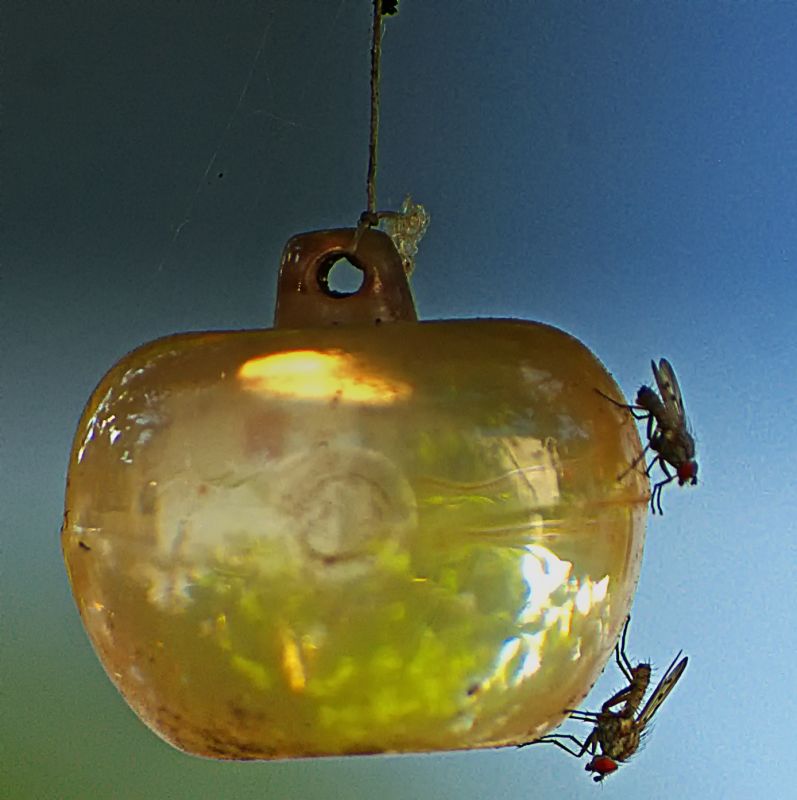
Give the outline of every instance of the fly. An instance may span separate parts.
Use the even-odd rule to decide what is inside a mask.
[[[629,410],[635,419],[647,421],[646,433],[648,442],[641,454],[618,479],[622,479],[644,459],[648,450],[652,450],[656,455],[644,472],[648,476],[657,462],[666,477],[654,485],[650,501],[652,512],[662,514],[661,495],[664,486],[677,478],[680,486],[688,482],[696,486],[698,467],[695,457],[695,443],[688,424],[680,388],[672,366],[666,359],[662,358],[657,366],[653,360],[651,364],[658,391],[644,384],[638,390],[635,405],[622,404],[600,392],[602,396],[619,407]],[[668,463],[675,471],[674,475],[668,468]]]
[[[658,709],[672,690],[686,668],[688,658],[677,654],[645,705],[639,710],[650,683],[651,667],[649,663],[640,662],[634,667],[627,657],[625,648],[630,616],[626,621],[620,641],[615,649],[616,662],[627,681],[627,686],[608,699],[601,707],[600,712],[569,710],[570,718],[592,724],[594,728],[584,741],[570,734],[552,734],[526,744],[552,743],[574,756],[579,758],[588,752],[592,757],[584,768],[593,774],[594,782],[600,782],[636,753],[647,726]],[[567,742],[575,744],[579,750],[573,749]]]

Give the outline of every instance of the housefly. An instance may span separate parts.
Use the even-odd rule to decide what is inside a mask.
[[[627,686],[605,701],[598,712],[569,710],[570,718],[592,724],[594,728],[584,741],[573,735],[563,734],[548,735],[527,744],[548,743],[554,744],[574,756],[579,758],[588,753],[592,756],[584,769],[593,773],[593,781],[599,782],[618,769],[619,764],[629,760],[637,751],[648,724],[684,672],[689,659],[679,652],[675,657],[648,700],[640,710],[641,705],[650,683],[651,667],[650,663],[638,663],[635,667],[628,659],[625,649],[629,618],[626,622],[620,641],[615,649],[616,661],[627,682]]]
[[[649,449],[657,454],[646,469],[644,474],[649,475],[655,464],[659,464],[665,478],[654,485],[650,501],[652,512],[662,514],[661,495],[664,486],[677,478],[679,485],[697,484],[698,465],[695,459],[695,442],[689,428],[679,385],[672,366],[666,359],[662,358],[657,366],[653,360],[651,364],[658,391],[644,384],[638,390],[635,405],[622,404],[600,392],[599,393],[614,404],[631,412],[635,419],[647,421],[646,433],[648,441],[640,456],[619,476],[620,480],[644,458]],[[668,463],[675,471],[674,475],[668,468]]]

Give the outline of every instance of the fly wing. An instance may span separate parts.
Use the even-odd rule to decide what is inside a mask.
[[[688,657],[683,657],[679,662],[681,651],[675,657],[640,713],[637,719],[640,731],[645,727],[677,683],[687,666]]]
[[[682,423],[686,426],[686,413],[680,388],[672,366],[666,359],[662,358],[657,368],[655,362],[651,362],[653,373],[667,414],[671,419],[673,423]]]

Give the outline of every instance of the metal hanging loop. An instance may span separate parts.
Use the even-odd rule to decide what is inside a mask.
[[[415,306],[402,261],[390,237],[381,231],[364,227],[325,230],[299,234],[291,238],[284,248],[278,282],[274,326],[278,328],[291,328],[356,324],[377,324],[399,321],[417,321]],[[349,293],[336,292],[329,287],[328,276],[335,264],[344,259],[363,272],[363,283],[357,291]]]

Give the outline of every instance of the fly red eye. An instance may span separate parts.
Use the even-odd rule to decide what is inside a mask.
[[[618,767],[617,763],[612,759],[606,756],[595,756],[585,767],[586,770],[598,773],[595,779],[600,780],[606,775],[616,771]]]
[[[698,467],[696,461],[686,461],[679,464],[677,468],[677,474],[680,486],[688,481],[694,485],[697,483],[697,475]]]

